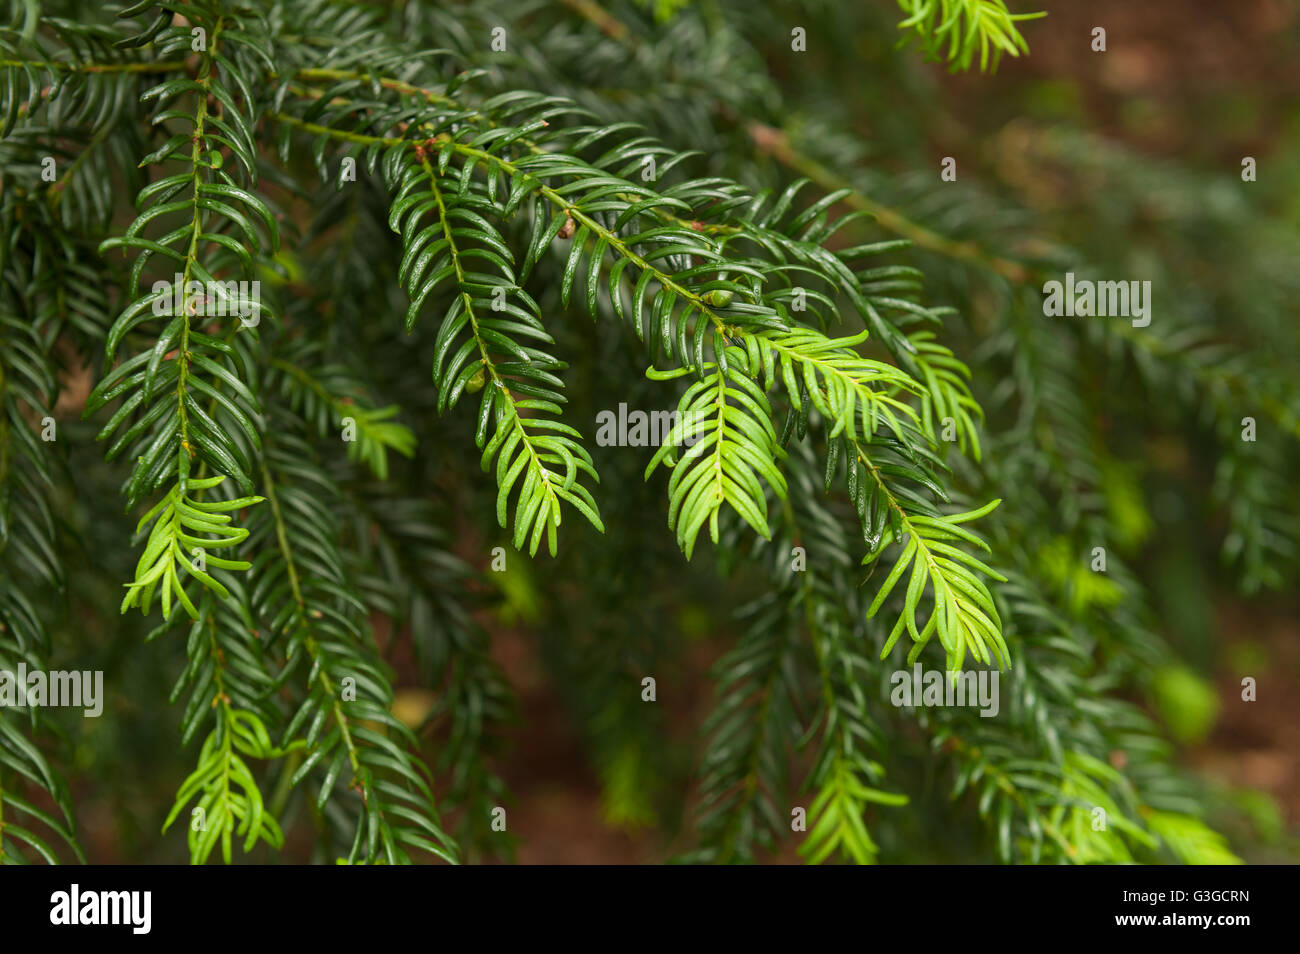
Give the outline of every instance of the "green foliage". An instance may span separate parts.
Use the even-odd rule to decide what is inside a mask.
[[[232,835],[244,835],[243,851],[249,852],[259,839],[277,850],[283,846],[283,834],[274,817],[267,813],[260,791],[244,757],[267,759],[286,754],[272,746],[266,728],[254,714],[236,710],[224,713],[220,729],[214,730],[204,743],[199,758],[199,767],[180,785],[174,805],[163,825],[164,833],[191,800],[197,798],[188,835],[189,850],[194,863],[202,865],[219,842],[225,864],[232,861]]]
[[[156,589],[164,616],[170,616],[173,596],[193,618],[198,619],[198,609],[186,594],[177,571],[178,564],[185,573],[226,599],[230,592],[204,569],[207,564],[227,570],[247,570],[251,564],[207,555],[207,551],[236,546],[248,537],[248,530],[229,526],[232,517],[229,512],[262,502],[263,497],[247,497],[229,501],[202,502],[187,496],[188,492],[210,489],[227,479],[218,477],[187,480],[187,492],[175,487],[140,520],[137,535],[148,524],[152,527],[133,582],[129,584],[122,605],[122,610],[137,606],[147,615]]]
[[[162,829],[186,823],[189,860],[265,858],[310,829],[313,860],[387,864],[511,855],[490,816],[511,798],[494,761],[518,708],[481,616],[484,568],[502,530],[514,549],[500,579],[578,717],[613,825],[660,824],[689,861],[761,862],[791,841],[792,807],[807,816],[797,852],[810,863],[908,858],[910,826],[941,823],[930,811],[938,777],[972,856],[1013,862],[1234,861],[1155,725],[1125,699],[1153,673],[1177,672],[1141,579],[1122,562],[1157,535],[1142,480],[1109,444],[1115,376],[1177,405],[1151,422],[1181,436],[1197,411],[1209,420],[1224,553],[1247,589],[1288,584],[1300,539],[1284,488],[1295,448],[1279,439],[1247,454],[1236,435],[1244,393],[1276,434],[1297,436],[1294,380],[1270,363],[1251,386],[1245,348],[1174,321],[1142,330],[1045,324],[1036,297],[1041,272],[1072,259],[1042,242],[1002,248],[1025,222],[981,194],[877,170],[910,164],[872,163],[828,90],[864,30],[891,39],[889,4],[806,11],[825,65],[779,83],[763,61],[788,38],[788,5],[617,2],[540,5],[345,4],[323,0],[105,4],[17,3],[0,40],[0,668],[43,667],[104,637],[129,648],[147,625],[150,659],[173,676],[182,744],[202,738],[189,768],[166,767],[176,792]],[[63,726],[34,710],[0,712],[0,849],[6,862],[77,855]],[[681,665],[684,606],[727,630],[699,747],[671,745],[665,721],[636,697],[642,678]],[[955,70],[1028,51],[1002,0],[905,0],[903,29]],[[1002,717],[890,705],[889,675],[911,664],[1002,673]],[[657,451],[592,447],[581,424],[604,404],[677,409]],[[879,96],[915,147],[925,110],[897,100],[916,58],[882,61]],[[82,410],[99,432],[53,411],[83,364],[94,380]],[[398,718],[400,691],[432,692],[421,717]],[[1104,578],[1083,557],[1102,540],[1113,547]],[[255,321],[244,312],[239,282],[260,282]],[[512,23],[505,54],[484,42],[498,24]],[[745,594],[733,625],[709,615]],[[1235,283],[1222,296],[1254,316]]]
[[[1196,818],[1172,813],[1151,812],[1145,820],[1153,833],[1163,841],[1181,862],[1194,865],[1226,865],[1241,864],[1242,860],[1229,850],[1225,839]]]
[[[647,478],[674,453],[677,446],[690,441],[689,449],[669,465],[674,469],[669,482],[669,523],[689,560],[699,533],[707,521],[712,541],[719,542],[719,513],[724,503],[729,504],[758,535],[769,537],[766,497],[761,477],[782,500],[786,495],[785,481],[776,466],[777,454],[781,454],[769,404],[760,389],[746,373],[725,368],[721,362],[704,364],[705,380],[695,382],[680,398],[677,421],[646,469]],[[678,374],[692,374],[688,368]]]
[[[1203,741],[1213,726],[1219,712],[1219,700],[1213,688],[1193,670],[1179,666],[1163,667],[1152,675],[1151,686],[1154,704],[1176,739],[1183,742],[1192,743]]]
[[[1016,22],[1044,17],[1047,13],[1011,14],[1003,0],[898,0],[899,5],[908,16],[899,25],[900,29],[913,31],[929,59],[947,58],[953,71],[970,69],[978,49],[980,71],[995,70],[1002,55],[1018,56],[1029,52],[1028,45],[1016,26]]]
[[[899,508],[881,518],[892,524],[882,530],[881,549],[906,537],[907,542],[867,611],[868,618],[874,617],[897,583],[911,568],[902,615],[890,633],[881,657],[888,655],[905,628],[916,644],[908,655],[908,663],[913,664],[928,640],[937,634],[948,656],[948,669],[960,670],[967,651],[987,665],[995,662],[1001,670],[1010,664],[1009,652],[1001,634],[1001,621],[988,589],[972,569],[1005,583],[1006,578],[947,541],[963,540],[988,550],[988,546],[975,535],[959,526],[987,514],[999,501],[995,501],[976,511],[938,517],[909,515]],[[928,583],[932,590],[933,609],[924,626],[917,627],[917,610]],[[895,539],[894,524],[901,525],[902,531]],[[874,562],[872,556],[862,558],[864,563]]]

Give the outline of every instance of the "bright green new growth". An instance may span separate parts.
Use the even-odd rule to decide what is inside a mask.
[[[1002,55],[1018,56],[1029,52],[1029,45],[1016,26],[1017,22],[1036,19],[1046,16],[1045,12],[1011,14],[1004,0],[898,0],[898,4],[908,16],[899,25],[899,29],[912,31],[929,59],[947,59],[953,71],[970,69],[978,50],[980,71],[995,70]]]
[[[246,570],[251,563],[206,555],[207,551],[236,546],[249,537],[246,529],[230,526],[231,512],[264,501],[260,496],[205,503],[186,496],[190,492],[211,489],[226,479],[218,476],[201,480],[188,479],[186,492],[176,486],[140,520],[137,533],[152,522],[152,529],[136,569],[136,576],[123,600],[122,612],[137,605],[145,615],[149,613],[154,593],[158,591],[164,617],[170,616],[173,596],[193,619],[198,619],[198,610],[186,594],[177,570],[178,563],[184,572],[223,598],[230,596],[227,588],[205,571],[206,564],[228,570]]]
[[[283,844],[283,834],[274,816],[268,813],[256,780],[244,757],[267,759],[284,757],[288,751],[274,747],[265,726],[255,714],[231,709],[223,702],[219,726],[206,739],[199,755],[199,766],[180,786],[172,809],[162,826],[164,833],[194,798],[198,800],[190,815],[193,820],[188,828],[187,839],[192,861],[203,864],[219,842],[223,861],[228,864],[232,862],[232,838],[236,835],[244,836],[243,851],[250,852],[259,839],[278,850]],[[291,748],[301,748],[302,742],[295,742]]]

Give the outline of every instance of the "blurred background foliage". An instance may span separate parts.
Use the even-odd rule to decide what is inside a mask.
[[[572,97],[605,118],[641,123],[672,148],[699,150],[696,170],[779,191],[803,175],[822,193],[851,187],[841,206],[873,213],[844,243],[910,239],[890,260],[922,270],[927,304],[952,307],[941,341],[973,368],[973,392],[985,410],[981,464],[953,463],[967,492],[1007,500],[992,545],[1000,566],[1033,573],[1096,665],[1088,688],[1137,705],[1174,741],[1187,799],[1247,862],[1296,861],[1300,803],[1300,634],[1296,582],[1300,303],[1300,5],[1284,0],[1012,4],[1049,16],[1019,23],[1030,52],[1003,58],[996,72],[951,72],[898,29],[905,14],[895,2],[685,0],[410,2],[380,5],[417,45],[446,47],[487,70],[484,89],[534,88]],[[781,562],[781,546],[703,545],[688,568],[664,523],[662,481],[643,481],[644,450],[594,446],[605,535],[573,519],[557,559],[518,555],[493,520],[494,489],[479,471],[470,414],[438,416],[429,377],[432,330],[400,334],[405,293],[355,248],[396,247],[383,221],[384,189],[364,176],[342,191],[327,183],[301,216],[305,250],[284,253],[281,297],[319,298],[324,275],[349,284],[331,345],[356,355],[352,373],[419,437],[414,456],[387,455],[392,480],[410,496],[391,502],[344,453],[323,461],[346,499],[422,508],[427,539],[386,539],[358,520],[353,570],[371,599],[378,642],[396,675],[395,713],[422,734],[440,789],[458,788],[447,815],[470,860],[626,862],[692,857],[702,838],[766,861],[798,861],[799,835],[769,845],[755,832],[711,836],[695,780],[718,754],[707,744],[719,665],[776,585],[763,562]],[[186,663],[184,640],[159,639],[140,652],[147,625],[115,610],[137,555],[121,545],[132,529],[116,510],[89,512],[85,501],[116,500],[122,472],[106,464],[80,411],[87,373],[70,354],[57,414],[75,494],[58,501],[68,595],[54,607],[50,666],[103,669],[109,697],[103,719],[50,719],[63,735],[82,845],[91,862],[181,862],[184,835],[156,833],[189,762],[167,694]],[[909,793],[910,808],[871,810],[868,826],[885,862],[973,862],[997,858],[999,832],[969,823],[986,808],[957,749],[1015,744],[974,720],[917,732],[887,706],[881,721],[891,789]],[[668,407],[668,399],[614,323],[592,324],[576,309],[552,329],[568,369],[569,418],[591,435],[600,409]],[[1040,285],[1068,270],[1106,279],[1150,279],[1155,292],[1152,324],[1043,318]],[[284,860],[316,859],[307,824],[289,832]],[[1106,769],[1074,764],[1064,779],[1087,797]],[[563,313],[556,282],[535,281],[544,314]],[[487,829],[488,808],[507,807],[509,836]],[[806,717],[790,699],[783,729],[797,737]],[[1115,744],[1107,763],[1120,771],[1141,756]],[[749,776],[775,787],[786,768],[765,764]],[[1108,548],[1108,573],[1088,569],[1092,546]],[[488,49],[494,26],[510,30],[507,54]],[[957,182],[939,181],[943,158],[956,158]],[[1258,441],[1241,441],[1242,417],[1258,421]],[[1258,701],[1241,701],[1242,678],[1258,680]],[[1244,156],[1258,160],[1258,181],[1241,181]],[[471,725],[447,715],[468,705],[482,717]],[[1107,52],[1090,49],[1095,26],[1107,29]],[[643,677],[656,679],[657,702],[642,702]],[[807,51],[791,50],[793,28],[806,30]],[[504,573],[492,567],[495,546],[507,548]],[[858,628],[864,606],[841,605]]]

